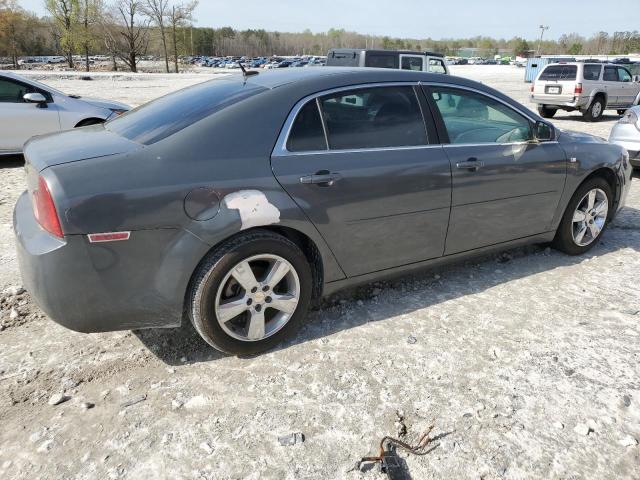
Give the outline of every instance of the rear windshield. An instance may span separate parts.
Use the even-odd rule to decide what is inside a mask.
[[[577,72],[577,65],[551,65],[547,66],[540,76],[539,80],[576,80]]]
[[[267,88],[253,84],[224,80],[215,80],[190,87],[160,98],[137,108],[106,124],[106,128],[134,142],[149,145],[164,139],[228,106],[266,90]]]

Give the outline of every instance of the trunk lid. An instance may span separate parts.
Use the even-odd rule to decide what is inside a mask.
[[[107,156],[131,152],[143,147],[139,144],[131,141],[108,130],[101,125],[89,127],[35,137],[26,143],[24,150],[24,156],[26,165],[39,172],[51,166],[92,159]]]

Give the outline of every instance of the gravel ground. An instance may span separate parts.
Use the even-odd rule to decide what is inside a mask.
[[[640,180],[634,180],[628,203],[597,247],[584,257],[570,257],[538,246],[520,249],[394,281],[371,285],[330,299],[309,317],[309,323],[295,341],[255,358],[228,357],[210,350],[187,324],[181,329],[84,335],[71,332],[46,319],[19,288],[5,290],[0,305],[0,478],[92,479],[96,478],[279,479],[382,479],[376,468],[362,472],[353,468],[360,456],[375,454],[380,437],[407,429],[406,438],[413,441],[432,424],[435,449],[423,457],[401,455],[413,479],[522,479],[527,478],[570,479],[640,478],[640,304],[636,290],[640,265]],[[105,75],[90,82],[54,77],[46,81],[67,92],[105,96],[135,104],[206,78],[201,76],[128,75],[114,81]],[[4,160],[0,173],[0,289],[20,285],[11,230],[11,210],[24,184],[20,159]],[[523,71],[513,67],[469,66],[452,68],[453,73],[476,78],[526,103],[528,86],[522,82]],[[560,114],[555,124],[607,137],[616,116],[594,124],[583,122],[577,114]],[[277,437],[302,431],[305,441],[282,447]]]

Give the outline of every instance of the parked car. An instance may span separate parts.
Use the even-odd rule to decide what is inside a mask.
[[[49,316],[66,327],[83,332],[179,326],[185,313],[202,337],[215,348],[235,355],[261,352],[294,335],[305,319],[309,305],[335,290],[494,250],[545,241],[568,254],[581,254],[591,249],[624,201],[630,186],[631,169],[624,149],[593,136],[560,131],[512,99],[480,83],[461,78],[404,70],[327,67],[274,71],[201,83],[152,102],[103,125],[36,138],[27,143],[25,154],[28,189],[19,199],[13,213],[19,263],[25,287]]]
[[[386,68],[429,72],[434,73],[443,73],[448,74],[449,70],[442,54],[431,52],[401,51],[342,48],[340,49],[331,49],[328,54],[326,66],[353,67],[363,67]]]
[[[549,64],[539,73],[531,87],[531,101],[538,105],[538,113],[545,118],[552,118],[559,109],[569,111],[579,110],[587,121],[596,121],[600,119],[606,109],[617,110],[618,114],[623,114],[625,109],[640,103],[640,76],[633,76],[625,66],[612,64],[598,63],[569,62],[563,63]]]
[[[634,106],[626,111],[622,118],[614,125],[610,133],[609,141],[620,146],[625,148],[629,153],[631,165],[636,168],[640,168],[640,106]]]
[[[0,155],[17,154],[22,152],[24,143],[32,136],[100,123],[130,110],[129,106],[118,102],[91,98],[83,98],[67,95],[46,85],[9,72],[0,72],[0,151]]]

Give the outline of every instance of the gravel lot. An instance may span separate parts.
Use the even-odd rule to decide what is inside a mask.
[[[295,341],[258,358],[237,358],[218,354],[200,340],[189,325],[170,330],[83,335],[71,332],[46,319],[31,303],[27,293],[3,294],[0,316],[0,479],[183,478],[192,479],[382,479],[376,469],[362,472],[353,468],[359,457],[374,454],[381,437],[406,427],[408,441],[414,441],[424,429],[433,424],[436,449],[421,457],[402,455],[413,479],[522,479],[526,478],[571,479],[640,478],[640,304],[637,291],[640,267],[640,181],[635,179],[627,205],[590,255],[574,258],[538,246],[516,250],[390,282],[373,285],[331,299],[310,315],[308,325]],[[45,81],[65,92],[107,97],[137,105],[165,93],[213,77],[209,75],[124,75],[113,78],[104,74],[89,82],[51,74]],[[0,289],[20,285],[11,226],[11,212],[17,196],[25,188],[21,160],[11,158],[0,165]],[[473,78],[495,87],[526,104],[528,92],[521,69],[504,66],[453,66],[453,73]],[[594,124],[583,122],[578,114],[558,114],[556,125],[607,137],[616,115]],[[302,431],[305,442],[282,447],[277,437]],[[405,419],[397,424],[398,411]]]

